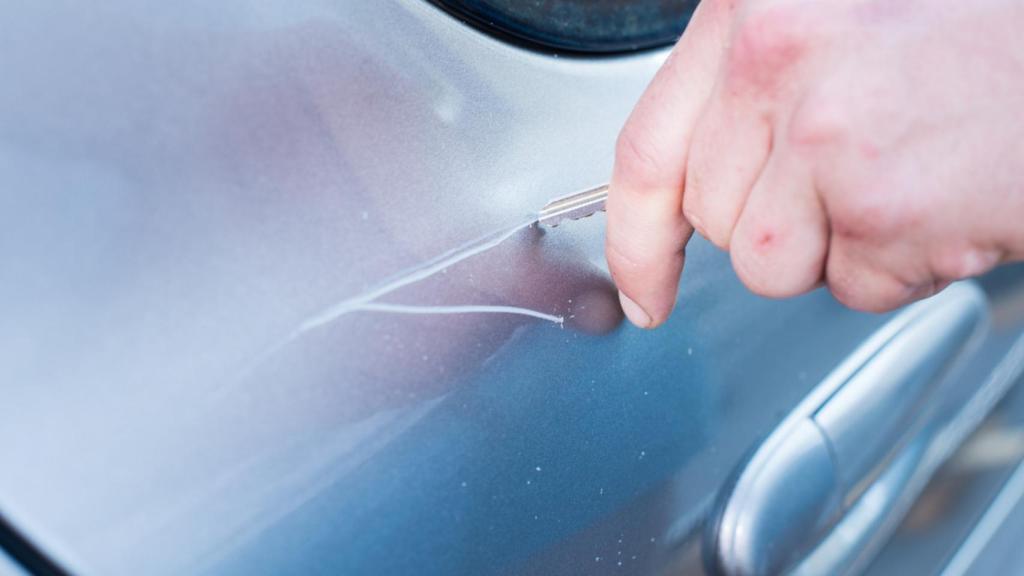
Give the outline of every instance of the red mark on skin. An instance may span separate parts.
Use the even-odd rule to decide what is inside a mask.
[[[760,251],[765,251],[770,248],[776,239],[775,234],[770,230],[762,231],[757,238],[754,246]]]
[[[802,59],[808,48],[809,35],[791,9],[775,9],[754,15],[742,23],[731,51],[729,64],[732,77],[743,85],[764,93],[774,92],[777,87],[783,80],[783,72]]]

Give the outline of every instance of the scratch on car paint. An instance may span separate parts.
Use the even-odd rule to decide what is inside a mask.
[[[538,221],[536,215],[512,227],[489,234],[446,252],[399,274],[391,279],[363,293],[338,302],[301,322],[295,329],[270,350],[274,352],[308,332],[328,324],[347,314],[361,311],[366,312],[420,314],[475,314],[480,313],[503,314],[515,314],[532,317],[562,325],[565,317],[521,307],[488,305],[434,306],[414,306],[376,302],[379,298],[444,271],[452,266],[496,247],[522,230],[532,226]]]
[[[302,322],[291,335],[296,336],[331,322],[341,316],[357,310],[372,310],[367,305],[388,294],[437,274],[458,263],[496,247],[520,231],[530,227],[537,222],[537,216],[532,216],[527,220],[510,228],[486,235],[442,254],[417,266],[410,268],[392,279],[359,295],[346,299],[331,306]],[[565,321],[563,317],[550,315],[528,309],[508,306],[482,307],[466,307],[462,313],[520,313],[558,323]],[[460,313],[452,311],[450,307],[423,306],[418,313],[427,313],[431,309],[438,309],[439,314]],[[398,312],[397,308],[385,311]]]
[[[329,324],[350,313],[365,312],[408,314],[512,314],[530,317],[564,325],[565,317],[522,307],[494,305],[459,305],[423,306],[385,303],[376,301],[381,297],[437,274],[446,272],[449,267],[494,248],[514,236],[517,232],[529,228],[538,222],[538,215],[533,215],[527,220],[512,227],[485,235],[398,274],[391,279],[361,294],[340,301],[307,318],[289,333],[244,366],[239,377],[243,379],[256,367],[288,345],[302,337],[308,332]]]
[[[409,314],[456,314],[479,313],[493,313],[516,314],[540,319],[560,324],[564,323],[564,317],[548,314],[531,309],[512,306],[490,305],[426,306],[404,305],[372,302],[358,306],[357,311],[364,311]]]

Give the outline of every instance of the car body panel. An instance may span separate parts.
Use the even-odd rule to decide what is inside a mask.
[[[1018,547],[1009,543],[1019,541],[1019,529],[1014,526],[1006,498],[999,497],[1021,465],[1024,449],[1024,380],[1019,376],[998,404],[936,475],[867,572],[878,576],[906,572],[953,575],[967,573],[1010,573],[1006,571],[974,571],[972,564],[991,566],[1016,557]],[[978,364],[989,365],[1008,357],[1013,346],[1021,346],[1020,326],[1024,316],[1024,293],[1020,290],[1024,275],[1024,266],[1013,265],[989,274],[982,283],[990,298],[994,322],[990,341],[977,360]],[[1005,525],[994,529],[992,517],[1007,518]]]
[[[644,574],[699,569],[693,552],[697,529],[716,490],[746,451],[889,317],[847,311],[822,290],[784,303],[753,297],[736,279],[725,255],[699,239],[690,244],[679,308],[667,326],[649,333],[623,325],[603,258],[603,215],[543,232],[525,228],[495,247],[381,298],[403,305],[510,305],[567,317],[565,326],[509,314],[406,315],[338,309],[340,304],[459,246],[520,224],[551,198],[608,180],[616,132],[665,52],[597,60],[554,57],[506,45],[419,1],[134,2],[25,4],[0,24],[0,64],[12,79],[0,91],[0,294],[9,306],[0,333],[0,513],[75,574],[280,573],[413,574]]]
[[[1021,464],[1014,472],[998,495],[988,513],[981,520],[972,535],[978,535],[977,542],[973,538],[965,542],[961,553],[952,560],[945,575],[952,576],[962,574],[980,575],[993,574],[1007,574],[1019,572],[1024,559],[1024,555],[1019,544],[1020,535],[1024,530],[1024,464]],[[958,571],[963,566],[964,572]]]

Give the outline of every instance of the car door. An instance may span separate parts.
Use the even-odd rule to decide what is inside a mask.
[[[955,446],[964,434],[939,433],[953,422],[972,429],[994,403],[971,400],[999,366],[1012,382],[1016,364],[1003,363],[1021,326],[1013,322],[993,337],[989,291],[960,285],[938,300],[895,315],[849,312],[822,290],[786,302],[756,298],[737,281],[726,255],[698,238],[690,245],[678,309],[667,325],[649,333],[624,325],[603,257],[603,215],[540,230],[531,216],[551,198],[607,181],[618,129],[693,7],[690,2],[555,2],[538,12],[524,3],[324,0],[231,2],[23,4],[0,24],[0,60],[10,79],[0,92],[0,241],[6,321],[0,328],[0,511],[8,528],[9,553],[27,566],[77,574],[690,574],[714,567],[715,522],[764,443],[863,367],[908,333],[931,354],[922,394],[883,439],[893,449],[867,455],[861,491],[801,535],[784,560],[787,568],[820,556],[828,537],[877,478],[927,429]],[[832,555],[858,570],[884,542],[857,542]],[[924,486],[919,478],[876,519],[891,523]],[[1001,379],[986,398],[1000,398],[1009,386]]]

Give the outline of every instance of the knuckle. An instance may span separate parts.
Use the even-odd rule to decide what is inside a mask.
[[[718,247],[724,249],[728,249],[728,237],[723,235],[706,214],[702,202],[697,194],[688,194],[684,196],[683,209],[683,214],[685,219],[694,229],[699,234]]]
[[[692,151],[686,173],[682,209],[685,220],[705,238],[721,249],[728,250],[735,225],[735,217],[740,208],[720,197],[710,193],[709,165],[703,161],[704,156],[696,148]],[[729,219],[726,214],[733,215]]]
[[[769,268],[766,264],[766,259],[760,256],[754,251],[745,246],[734,246],[730,252],[734,270],[739,278],[748,289],[756,294],[767,297],[777,297],[782,296],[773,281],[773,276]]]
[[[740,224],[731,242],[733,265],[739,277],[751,290],[760,295],[773,298],[781,298],[799,295],[811,289],[821,281],[826,246],[823,240],[816,239],[813,235],[797,234],[777,224],[764,223],[754,226]]]
[[[853,310],[862,311],[866,312],[871,311],[869,306],[866,305],[866,300],[862,298],[862,294],[855,289],[848,287],[838,288],[830,282],[829,289],[835,300],[844,306]]]
[[[834,208],[829,215],[833,233],[842,238],[866,242],[890,239],[898,235],[907,237],[920,221],[920,212],[914,204],[899,201],[900,195],[892,187],[866,182],[862,183],[853,182],[832,198]]]
[[[861,301],[862,293],[857,283],[854,279],[855,277],[850,269],[829,266],[826,281],[829,290],[835,299],[845,306],[854,309],[859,309],[858,305]]]
[[[706,197],[704,184],[705,180],[703,169],[698,163],[693,162],[691,156],[691,162],[687,169],[682,208],[684,217],[697,232],[721,247],[711,235],[713,231],[708,228],[707,213],[704,205]]]
[[[752,10],[739,22],[729,50],[728,71],[733,75],[763,86],[774,84],[780,73],[800,60],[811,44],[812,37],[798,6],[790,5],[759,7]]]
[[[616,141],[614,170],[617,179],[631,182],[634,188],[642,191],[654,188],[656,184],[658,175],[662,173],[662,162],[659,161],[655,143],[650,138],[646,138],[639,134],[635,128],[628,126],[620,132]]]
[[[841,102],[831,97],[818,94],[806,97],[794,113],[786,134],[786,142],[798,150],[812,148],[848,141],[851,134],[850,115]]]
[[[914,290],[895,277],[884,273],[875,273],[851,266],[844,268],[829,267],[827,278],[827,285],[834,298],[845,306],[854,310],[869,312],[885,312],[898,307],[906,302]]]

